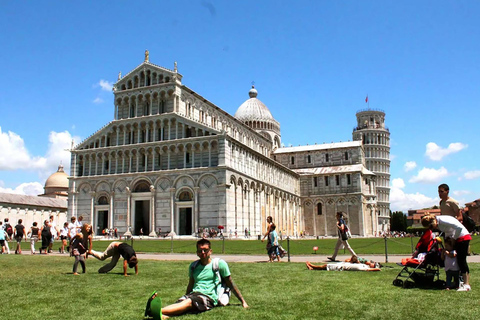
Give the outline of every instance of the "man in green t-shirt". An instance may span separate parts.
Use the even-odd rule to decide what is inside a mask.
[[[210,241],[206,239],[201,239],[196,243],[197,251],[197,255],[200,259],[190,264],[189,271],[189,282],[186,290],[186,294],[180,298],[177,302],[171,305],[161,308],[161,318],[165,319],[171,316],[176,316],[188,313],[199,313],[210,310],[218,304],[217,287],[221,283],[213,269],[213,265],[211,255],[212,251]],[[222,279],[225,283],[239,300],[244,308],[249,307],[236,285],[233,282],[228,265],[225,261],[220,259],[218,262],[218,271]],[[157,293],[155,292],[150,299],[151,300],[156,298]],[[153,315],[154,319],[159,318],[158,315]]]

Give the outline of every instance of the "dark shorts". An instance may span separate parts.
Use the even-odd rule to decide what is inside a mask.
[[[183,296],[177,300],[177,303],[181,302],[187,299],[191,299],[192,301],[192,309],[188,312],[191,313],[199,313],[211,310],[214,306],[214,301],[209,297],[200,293],[196,292],[191,293]]]
[[[5,244],[5,240],[0,240],[0,246],[4,246]]]
[[[18,244],[19,243],[22,241],[23,237],[24,236],[16,236],[15,238]]]
[[[60,236],[61,240],[67,240],[67,236],[62,236],[64,235]]]

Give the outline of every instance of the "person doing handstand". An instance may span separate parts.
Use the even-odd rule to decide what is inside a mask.
[[[98,259],[102,261],[112,256],[111,262],[105,265],[98,270],[99,273],[107,273],[113,269],[116,265],[121,255],[124,259],[123,266],[124,276],[128,276],[127,269],[127,265],[131,268],[135,268],[135,274],[139,275],[138,274],[138,261],[134,249],[129,245],[125,243],[121,242],[112,242],[103,253],[97,251],[91,250],[88,251],[88,254],[93,256]]]

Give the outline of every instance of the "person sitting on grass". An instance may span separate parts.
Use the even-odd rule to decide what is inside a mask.
[[[315,270],[338,271],[381,271],[381,269],[377,267],[370,267],[370,265],[357,263],[344,262],[336,263],[332,263],[320,265],[314,265],[307,261],[306,265],[309,270]]]
[[[124,276],[128,276],[127,269],[127,265],[131,268],[135,268],[135,274],[138,275],[138,261],[134,249],[129,245],[125,243],[121,242],[112,242],[103,253],[97,251],[91,250],[88,251],[88,255],[91,255],[98,259],[102,261],[112,256],[111,262],[105,265],[98,270],[99,273],[107,273],[113,269],[116,265],[121,255],[124,259],[123,266]]]
[[[172,316],[176,316],[188,313],[200,313],[210,310],[218,304],[217,287],[220,283],[216,273],[213,269],[211,244],[209,240],[205,239],[201,239],[196,243],[197,251],[197,255],[200,259],[190,264],[189,269],[189,280],[185,294],[175,303],[162,308],[160,298],[156,291],[151,295],[147,304],[146,316],[153,317],[153,319],[166,319]],[[222,279],[242,304],[243,308],[249,307],[236,285],[233,282],[228,265],[225,261],[218,259],[218,271]],[[152,305],[156,305],[155,309]]]

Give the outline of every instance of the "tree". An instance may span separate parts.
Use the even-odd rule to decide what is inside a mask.
[[[407,221],[406,216],[403,212],[399,211],[397,211],[390,214],[391,219],[390,222],[390,230],[393,231],[400,231],[398,232],[406,231],[407,225]]]

